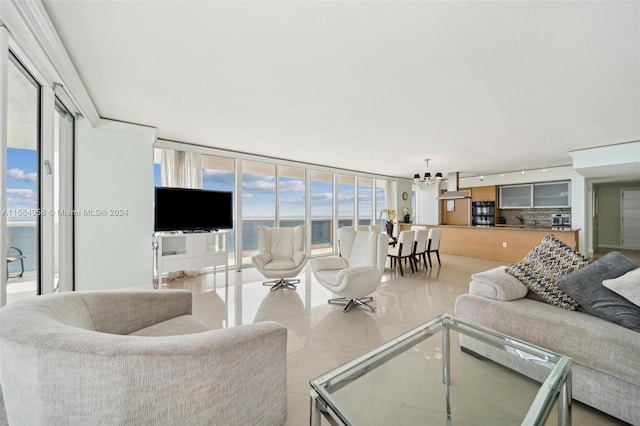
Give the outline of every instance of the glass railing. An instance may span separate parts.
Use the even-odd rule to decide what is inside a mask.
[[[24,262],[25,273],[36,271],[38,263],[37,236],[37,222],[7,222],[7,228],[10,236],[11,246],[19,248],[25,257]],[[333,219],[327,218],[312,219],[312,254],[325,253],[330,253],[332,249],[333,232],[332,231]],[[257,231],[258,226],[274,227],[274,219],[244,219],[243,224],[243,258],[249,257],[258,250]],[[291,227],[304,224],[304,218],[288,218],[280,221],[280,227]],[[18,261],[8,265],[10,275],[21,271]],[[353,226],[353,219],[338,219],[338,227]],[[233,257],[233,252],[235,248],[235,239],[231,235],[229,243],[230,257]],[[370,220],[360,220],[360,224],[367,225]]]
[[[260,226],[274,227],[274,219],[244,219],[242,236],[243,246],[243,257],[249,252],[254,252],[258,250],[257,229]],[[321,219],[312,219],[312,240],[311,244],[312,248],[323,248],[332,246],[332,228],[333,220],[328,218]],[[300,225],[304,225],[305,222],[303,218],[288,218],[280,220],[280,227],[294,227]],[[343,220],[339,220],[339,226],[350,226],[353,222],[350,218]]]
[[[9,235],[11,247],[15,247],[22,251],[24,257],[24,274],[37,272],[37,267],[39,263],[37,244],[38,246],[37,222],[7,222],[7,230]],[[21,267],[20,262],[13,262],[8,264],[8,271],[10,276],[21,272]],[[8,254],[16,254],[12,249]]]

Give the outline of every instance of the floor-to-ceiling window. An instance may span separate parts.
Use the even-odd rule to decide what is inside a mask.
[[[285,166],[278,166],[278,204],[279,226],[284,227],[291,227],[299,225],[304,225],[305,221],[306,199],[305,195],[306,189],[305,168]]]
[[[9,302],[22,298],[40,294],[40,220],[41,212],[39,176],[40,148],[40,86],[27,70],[14,56],[10,54],[11,60],[8,65],[7,93],[7,144],[6,159],[7,163],[6,178],[7,185],[6,210],[7,229],[12,249],[9,255],[15,255],[22,251],[23,260],[10,263],[8,267],[7,293]]]
[[[358,225],[372,225],[373,196],[372,185],[373,180],[369,178],[357,177],[358,189]]]
[[[375,198],[376,220],[376,224],[380,225],[383,230],[385,229],[385,218],[383,214],[382,215],[382,210],[386,209],[386,203],[385,186],[388,185],[386,180],[375,180]]]
[[[242,264],[250,264],[252,255],[256,253],[258,248],[257,229],[260,225],[271,227],[275,226],[276,212],[276,165],[270,163],[254,161],[243,161],[242,166],[242,218],[243,222],[242,233]]]
[[[329,172],[314,170],[310,170],[311,199],[311,211],[310,213],[312,226],[311,239],[311,255],[324,254],[333,252],[333,174]]]
[[[355,202],[354,187],[355,177],[351,175],[338,175],[337,177],[338,185],[337,183],[338,217],[338,227],[350,226],[354,226],[354,208]]]
[[[233,192],[234,196],[234,200],[233,204],[235,207],[235,163],[234,159],[203,154],[201,158],[202,164],[202,172],[203,188],[221,191]],[[229,266],[235,266],[235,234],[232,229],[228,234],[227,238],[229,257]],[[236,218],[235,210],[232,217]]]
[[[251,264],[251,256],[257,252],[257,229],[259,225],[289,227],[310,223],[311,256],[315,256],[333,253],[336,231],[340,226],[353,226],[357,221],[361,226],[373,223],[383,223],[384,219],[378,219],[378,212],[386,207],[386,194],[389,184],[387,180],[352,175],[345,173],[338,174],[328,170],[311,169],[302,164],[298,167],[290,164],[281,164],[267,159],[260,161],[258,156],[253,159],[202,153],[202,172],[203,188],[234,192],[239,199],[234,199],[234,210],[235,226],[229,236],[230,266],[243,266]],[[162,186],[160,161],[162,148],[157,148],[155,154],[155,185]],[[241,231],[240,261],[236,265],[234,254],[239,243]],[[236,192],[236,185],[242,189]]]

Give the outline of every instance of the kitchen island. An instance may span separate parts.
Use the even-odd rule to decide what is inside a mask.
[[[551,233],[570,247],[578,251],[578,229],[564,230],[554,230],[547,228],[501,225],[485,227],[454,225],[424,225],[399,223],[399,231],[410,229],[412,225],[442,229],[442,237],[440,245],[440,252],[445,253],[507,262],[512,263],[522,260],[532,248],[544,238],[546,234]]]

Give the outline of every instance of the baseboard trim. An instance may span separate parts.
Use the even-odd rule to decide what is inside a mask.
[[[601,244],[598,246],[598,250],[600,248],[614,249],[618,249],[622,248],[618,245],[609,245]]]

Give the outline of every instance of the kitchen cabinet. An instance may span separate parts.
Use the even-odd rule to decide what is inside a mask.
[[[562,207],[570,207],[570,192],[569,181],[565,182],[556,182],[540,184],[535,184],[533,187],[533,199],[534,207],[547,207],[551,208]]]
[[[472,202],[485,201],[496,201],[496,186],[484,186],[482,187],[475,187],[471,188]]]
[[[499,208],[503,209],[542,208],[571,208],[570,193],[570,181],[562,181],[560,182],[553,182],[530,184],[499,186]]]
[[[532,191],[533,189],[531,184],[524,185],[499,186],[499,208],[505,209],[506,208],[530,208],[533,206]]]

